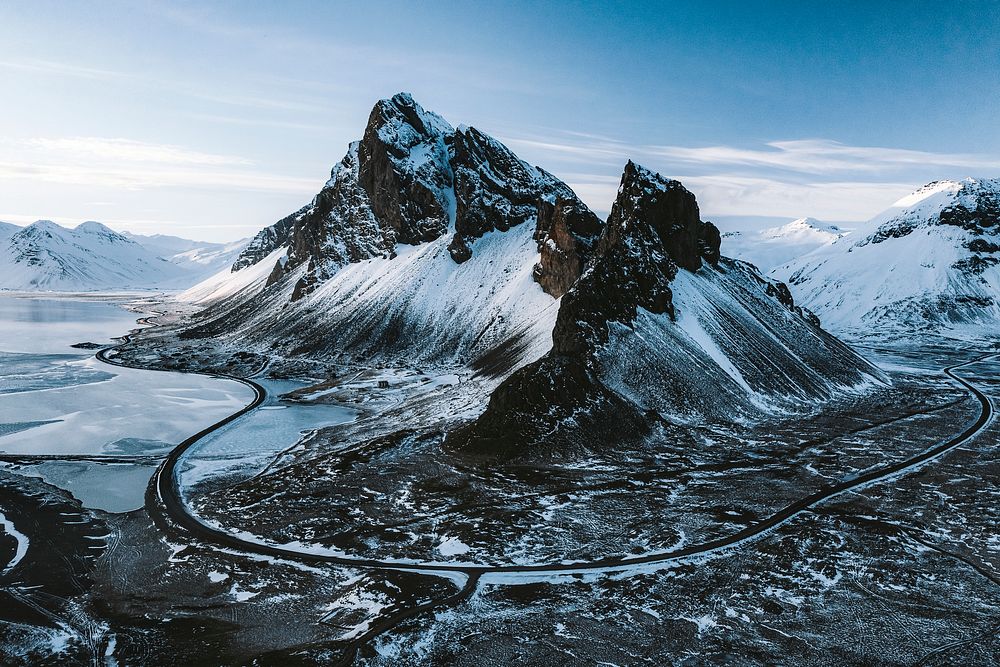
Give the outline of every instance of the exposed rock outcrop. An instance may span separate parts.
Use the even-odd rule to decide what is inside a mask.
[[[376,257],[393,257],[396,244],[415,245],[432,241],[454,231],[447,250],[457,264],[470,259],[472,242],[491,231],[503,232],[536,219],[540,207],[550,206],[558,199],[575,210],[577,217],[586,215],[601,224],[565,183],[541,169],[525,163],[501,143],[474,128],[462,126],[457,132],[441,117],[423,109],[409,94],[401,93],[374,105],[362,141],[353,143],[343,161],[333,168],[329,181],[309,205],[259,233],[233,266],[233,272],[252,265],[278,248],[288,247],[287,260],[274,268],[267,284],[274,284],[293,271],[301,273],[291,299],[300,300],[345,265]]]
[[[558,298],[567,292],[582,274],[584,269],[595,253],[597,244],[605,224],[578,200],[560,197],[553,203],[541,199],[537,205],[537,222],[535,238],[539,241],[540,258],[534,269],[534,277],[546,292]]]
[[[793,395],[797,401],[826,398],[842,386],[867,382],[881,373],[819,327],[814,317],[796,307],[786,286],[764,279],[751,265],[721,258],[718,229],[701,220],[694,196],[677,181],[668,180],[630,162],[624,170],[619,194],[588,269],[563,298],[553,331],[553,349],[539,360],[515,372],[495,390],[484,413],[476,421],[449,434],[448,446],[468,452],[499,456],[535,456],[539,450],[559,454],[641,439],[667,415],[683,419],[696,415],[729,419],[777,406]],[[681,290],[682,300],[675,300],[675,289]]]

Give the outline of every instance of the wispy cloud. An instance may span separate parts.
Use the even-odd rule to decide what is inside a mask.
[[[160,167],[137,169],[134,165],[112,166],[85,166],[73,164],[11,162],[0,162],[0,179],[19,179],[58,184],[116,188],[134,190],[167,187],[208,188],[299,193],[305,196],[317,189],[321,179],[295,177],[255,172]]]
[[[166,77],[140,76],[125,71],[86,66],[55,61],[34,59],[0,60],[0,69],[5,69],[52,76],[99,80],[144,89],[168,90],[180,95],[219,105],[258,109],[266,111],[282,111],[318,114],[329,112],[329,105],[313,96],[309,99],[295,99],[284,91],[280,95],[268,96],[228,91],[221,87],[210,90]],[[280,82],[273,82],[272,86],[280,86]]]
[[[688,165],[768,168],[813,175],[852,172],[878,173],[918,167],[955,167],[974,170],[1000,170],[1000,155],[944,153],[897,148],[870,146],[856,146],[825,139],[782,140],[767,142],[756,148],[721,145],[698,147],[672,145],[632,144],[605,137],[575,133],[562,133],[563,138],[507,137],[504,141],[510,145],[579,162],[623,162],[630,157],[636,159],[649,158],[672,165]]]
[[[80,137],[26,139],[19,142],[3,142],[19,150],[17,156],[0,162],[0,178],[27,180],[48,183],[134,190],[167,187],[211,188],[300,193],[304,196],[316,189],[319,180],[263,172],[255,168],[252,160],[240,156],[211,153],[174,145],[152,143],[122,138]]]
[[[242,157],[207,153],[188,149],[177,146],[144,142],[121,138],[81,137],[68,137],[64,138],[37,138],[25,140],[24,144],[29,147],[80,159],[88,159],[168,164],[215,165],[253,165],[252,161]]]
[[[679,179],[696,194],[706,215],[799,217],[805,215],[841,221],[856,221],[870,218],[902,196],[930,180],[993,172],[1000,169],[1000,155],[935,152],[903,148],[851,145],[825,139],[777,140],[749,147],[722,145],[698,147],[650,144],[632,144],[604,136],[554,131],[550,136],[507,136],[504,141],[536,162],[567,166],[560,174],[595,211],[606,213],[616,194],[621,167],[630,158],[669,177]]]
[[[729,173],[709,175],[672,174],[697,196],[703,216],[710,219],[714,216],[740,217],[767,216],[795,218],[809,215],[835,221],[856,221],[868,219],[920,185],[912,182],[826,181],[799,182]],[[565,174],[564,179],[595,212],[606,215],[617,194],[620,177],[583,174]]]
[[[109,79],[133,79],[132,75],[117,71],[41,59],[23,58],[24,59],[6,60],[0,61],[0,68],[5,69],[79,78],[111,80]]]
[[[924,167],[959,167],[971,169],[1000,169],[1000,157],[986,155],[942,153],[906,149],[868,146],[854,146],[824,139],[806,139],[767,142],[766,148],[750,149],[727,146],[712,146],[708,147],[652,146],[640,148],[643,152],[677,162],[710,165],[736,165],[769,167],[811,174],[824,174],[853,171],[864,172],[882,172],[917,166]]]

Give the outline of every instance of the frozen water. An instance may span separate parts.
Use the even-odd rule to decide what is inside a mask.
[[[108,301],[61,298],[30,298],[0,295],[0,453],[23,455],[160,455],[185,438],[243,407],[254,398],[251,389],[239,383],[193,375],[112,367],[95,359],[92,352],[74,349],[71,344],[88,341],[105,343],[134,327],[135,315]],[[36,475],[71,492],[88,506],[111,511],[126,511],[141,506],[146,483],[155,468],[147,462],[143,465],[108,465],[75,461],[71,462],[47,462],[22,468],[26,474]]]
[[[235,474],[248,477],[262,470],[283,451],[296,445],[306,433],[319,428],[349,422],[357,417],[358,412],[342,406],[322,404],[304,404],[283,400],[282,395],[304,387],[305,383],[289,380],[257,379],[267,391],[268,397],[262,406],[250,414],[209,435],[184,456],[180,474],[182,488],[192,486],[210,477]]]

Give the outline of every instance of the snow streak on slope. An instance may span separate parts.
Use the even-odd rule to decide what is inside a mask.
[[[206,303],[229,297],[226,307],[242,310],[237,304],[250,303],[256,295],[268,302],[288,304],[280,308],[257,309],[251,317],[227,324],[226,333],[252,346],[270,347],[270,337],[280,330],[283,343],[295,348],[341,351],[366,358],[395,359],[413,364],[427,361],[488,364],[482,356],[501,347],[512,358],[501,365],[533,359],[546,352],[559,301],[544,293],[532,277],[532,268],[538,253],[531,225],[522,225],[508,232],[491,232],[472,242],[473,257],[461,264],[455,264],[448,251],[449,236],[416,246],[397,245],[394,259],[379,257],[348,264],[303,300],[287,302],[294,278],[262,290],[265,279],[285,251],[278,249],[254,265],[231,273],[225,272],[179,295],[184,300]]]
[[[787,278],[798,299],[835,331],[858,334],[894,332],[904,334],[920,331],[978,328],[1000,322],[1000,200],[1000,181],[993,179],[935,182],[904,198],[848,236],[774,270],[775,277]]]
[[[784,225],[753,231],[731,231],[723,234],[723,241],[727,256],[750,262],[766,273],[774,268],[831,243],[845,234],[845,230],[833,225],[811,218],[800,218]]]
[[[0,241],[0,289],[88,290],[134,288],[176,287],[186,281],[184,270],[154,255],[136,243],[96,222],[86,222],[71,230],[49,221],[39,221],[13,233],[5,242]]]
[[[175,296],[180,301],[198,304],[208,304],[231,296],[245,289],[249,293],[257,293],[262,289],[275,264],[283,259],[287,252],[285,248],[279,248],[265,256],[261,261],[234,272],[227,266],[208,278]]]
[[[671,284],[677,321],[667,315],[640,311],[632,329],[617,325],[610,343],[598,356],[609,387],[644,410],[654,410],[678,420],[696,420],[705,416],[728,418],[751,417],[754,413],[805,409],[845,391],[862,391],[885,378],[877,369],[865,364],[838,340],[806,322],[801,313],[783,306],[767,289],[769,285],[751,265],[724,257],[716,268],[705,265],[695,272],[680,271]],[[664,369],[684,369],[671,374]]]

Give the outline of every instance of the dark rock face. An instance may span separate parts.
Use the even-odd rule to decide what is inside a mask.
[[[259,233],[233,266],[234,271],[250,266],[280,247],[289,247],[287,260],[274,267],[267,285],[280,281],[289,273],[306,266],[293,290],[293,301],[307,295],[344,265],[375,257],[393,257],[396,243],[419,244],[435,240],[448,233],[453,219],[455,232],[448,249],[456,264],[471,259],[473,241],[491,231],[505,232],[537,217],[539,202],[550,204],[560,197],[580,215],[591,214],[569,187],[545,171],[521,161],[501,143],[472,127],[456,131],[442,118],[421,108],[408,94],[402,93],[374,105],[362,141],[353,143],[344,159],[332,170],[330,180],[309,205]]]
[[[546,292],[557,298],[565,294],[579,278],[593,255],[604,226],[602,221],[576,199],[567,199],[560,197],[553,203],[541,199],[537,204],[537,222],[535,238],[539,243],[540,261],[534,268],[533,274],[535,279]]]
[[[535,218],[538,212],[537,203],[540,199],[549,203],[557,197],[569,199],[583,207],[572,191],[563,183],[543,170],[526,164],[500,143],[474,128],[462,127],[454,135],[452,160],[456,206],[455,235],[449,248],[454,260],[460,263],[471,257],[470,241],[492,231],[505,231]]]
[[[715,226],[701,221],[695,197],[678,182],[666,179],[629,161],[623,174],[618,197],[612,207],[606,229],[597,244],[597,256],[591,269],[564,298],[553,336],[555,353],[577,353],[606,340],[608,321],[630,324],[640,307],[653,313],[674,313],[670,285],[680,267],[693,272],[701,268],[703,260],[715,265],[719,257],[719,234]]]
[[[668,180],[629,161],[625,168],[617,199],[612,209],[604,242],[608,245],[615,245],[628,236],[633,236],[630,242],[637,241],[649,252],[665,252],[675,264],[690,271],[695,271],[701,266],[704,250],[717,262],[720,236],[713,224],[701,222],[696,198],[677,181]],[[630,231],[634,226],[639,231]]]
[[[373,109],[358,151],[359,161],[358,181],[368,195],[372,211],[377,219],[394,232],[394,242],[413,244],[434,240],[446,232],[450,221],[450,212],[443,193],[452,190],[452,179],[446,138],[450,136],[451,128],[440,117],[426,112],[407,94],[399,94],[390,99],[379,101]]]
[[[287,244],[289,240],[295,219],[306,211],[309,207],[305,207],[299,211],[258,232],[232,265],[231,271],[235,272],[252,265],[258,262],[275,250]]]
[[[549,224],[545,238],[553,240],[555,248],[549,255],[548,272],[541,268],[539,282],[557,291],[585,261],[592,248],[596,254],[588,270],[563,297],[553,333],[553,348],[549,354],[515,373],[495,390],[485,412],[476,422],[450,435],[448,445],[468,451],[510,454],[529,444],[537,445],[545,432],[546,447],[554,446],[555,425],[566,419],[586,420],[591,430],[613,428],[619,438],[638,437],[646,432],[647,420],[636,408],[603,386],[595,370],[594,351],[608,341],[608,322],[632,323],[639,309],[674,315],[670,284],[680,268],[696,272],[705,260],[714,265],[719,261],[719,232],[712,224],[701,222],[695,197],[678,182],[668,180],[629,161],[624,171],[618,196],[602,234],[595,242],[589,241],[599,226],[567,205],[555,206],[539,215],[539,225]],[[559,256],[560,247],[574,251]],[[582,436],[565,433],[572,440]]]

